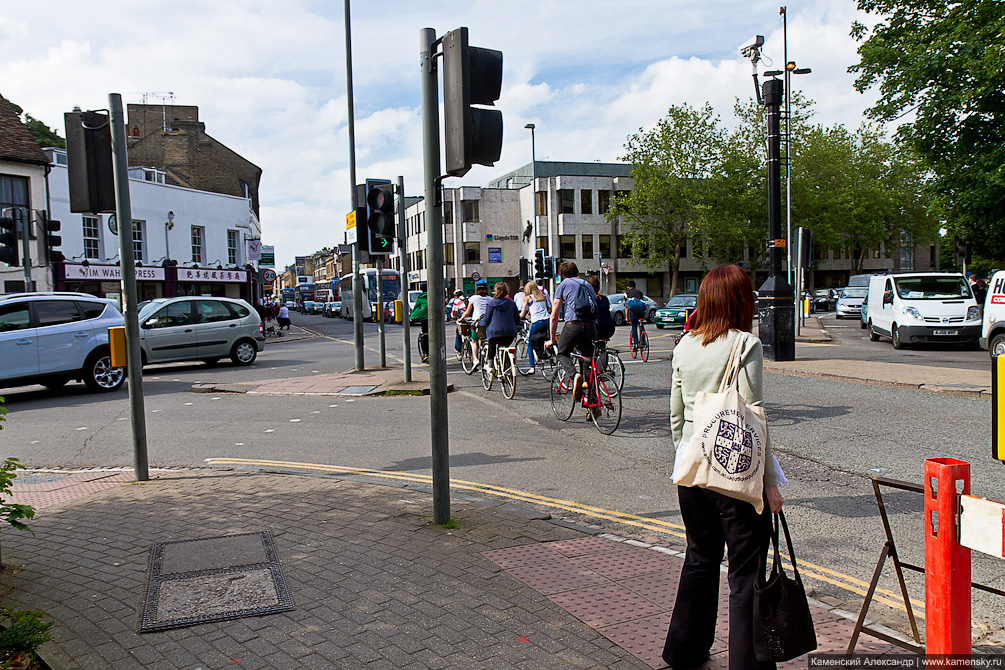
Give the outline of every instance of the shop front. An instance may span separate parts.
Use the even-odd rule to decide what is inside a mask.
[[[177,272],[177,296],[206,296],[239,298],[254,304],[253,290],[250,272],[243,270],[206,269],[199,268],[178,268]]]
[[[106,265],[92,264],[85,261],[79,264],[69,263],[56,263],[56,290],[86,293],[100,297],[109,297],[121,300],[121,280],[120,267],[116,265]],[[159,267],[136,266],[135,271],[138,301],[143,301],[161,297],[170,296],[165,268]]]

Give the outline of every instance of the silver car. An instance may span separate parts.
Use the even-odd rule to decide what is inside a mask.
[[[155,298],[139,311],[140,337],[143,364],[193,360],[201,360],[211,365],[227,355],[237,365],[250,365],[256,360],[258,352],[264,349],[265,338],[264,329],[258,313],[244,300],[220,297],[195,297]]]
[[[867,297],[868,291],[868,287],[846,287],[840,291],[836,306],[836,318],[840,319],[846,317],[859,317],[862,310],[863,304]]]

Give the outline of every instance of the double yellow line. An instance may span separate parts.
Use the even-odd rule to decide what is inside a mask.
[[[684,526],[660,520],[586,505],[566,500],[551,498],[513,489],[463,480],[450,479],[450,488],[488,494],[538,505],[544,505],[583,515],[590,518],[606,520],[659,533],[685,538]],[[211,458],[206,461],[209,466],[235,466],[265,468],[281,468],[296,471],[312,471],[340,474],[362,475],[392,480],[432,485],[432,477],[428,475],[331,465],[258,459],[226,458]],[[841,573],[800,559],[799,563],[800,577],[807,577],[864,597],[869,586],[868,582]],[[900,611],[907,612],[900,594],[878,587],[872,600]],[[924,620],[924,602],[911,598],[911,603],[917,617]],[[783,564],[788,569],[792,569],[791,562],[783,554]]]

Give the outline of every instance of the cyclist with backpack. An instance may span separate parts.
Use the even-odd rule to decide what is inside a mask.
[[[593,354],[593,343],[597,338],[597,321],[598,311],[596,295],[591,285],[579,277],[578,266],[572,262],[562,262],[559,267],[559,274],[563,279],[555,291],[549,329],[550,339],[545,346],[549,347],[558,339],[557,354],[558,361],[568,376],[574,376],[573,387],[574,397],[577,401],[582,396],[584,376],[575,367],[570,355],[573,349],[578,347],[581,354],[589,359]],[[565,322],[559,340],[557,336],[557,327],[559,318],[564,315]]]
[[[626,301],[625,301],[631,325],[631,342],[638,343],[639,339],[638,330],[638,325],[645,317],[647,306],[642,291],[636,288],[636,282],[630,279],[627,284],[628,288],[625,293]]]

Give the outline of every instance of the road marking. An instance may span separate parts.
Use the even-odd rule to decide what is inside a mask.
[[[552,498],[518,490],[462,480],[450,479],[450,488],[475,491],[535,504],[545,504],[594,518],[613,521],[623,524],[686,539],[684,526],[656,519],[595,507],[561,499]],[[295,470],[307,470],[370,476],[401,481],[408,481],[431,485],[432,477],[428,475],[393,472],[355,467],[255,459],[225,458],[207,458],[206,463],[210,465],[230,466],[239,465],[266,467],[283,467]],[[870,583],[800,559],[799,566],[801,574],[861,596],[865,596]],[[900,611],[906,611],[899,594],[877,587],[873,600]],[[918,610],[924,611],[924,602],[911,599],[912,605]],[[783,563],[788,569],[793,568],[787,556],[783,555]],[[924,615],[916,611],[918,618],[924,619]]]

